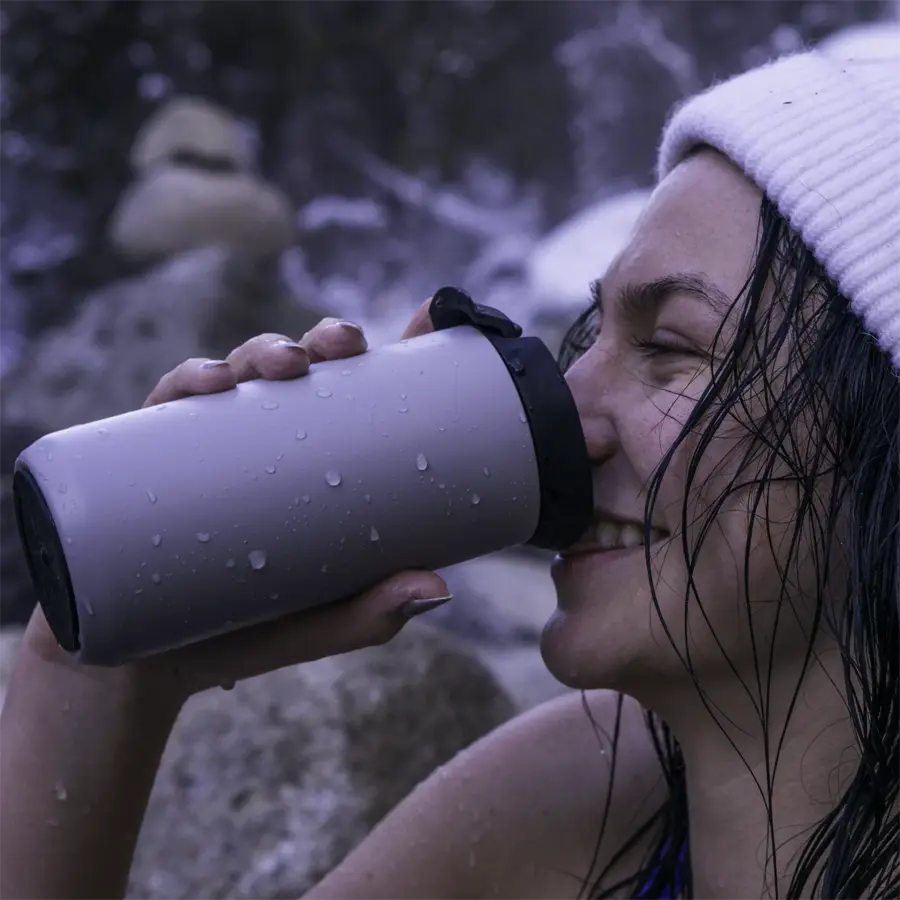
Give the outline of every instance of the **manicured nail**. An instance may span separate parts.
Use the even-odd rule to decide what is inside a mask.
[[[278,348],[297,350],[305,352],[305,348],[300,344],[294,341],[281,339],[274,342],[274,346]]]
[[[210,369],[224,366],[228,365],[227,361],[223,360],[208,360],[200,364],[200,369]]]
[[[341,320],[333,323],[330,327],[340,327],[354,330],[360,334],[363,334],[363,330],[361,326],[348,320]]]
[[[445,604],[453,598],[452,593],[444,596],[435,598],[413,599],[406,602],[399,608],[401,614],[405,619],[410,619],[435,609]]]

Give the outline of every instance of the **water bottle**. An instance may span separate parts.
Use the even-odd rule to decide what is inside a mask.
[[[559,550],[584,533],[593,512],[591,473],[579,417],[564,377],[546,346],[497,310],[477,304],[457,288],[443,288],[434,296],[429,309],[435,332],[345,359],[314,364],[306,377],[288,381],[250,381],[224,393],[191,397],[50,433],[29,446],[16,460],[13,490],[19,532],[39,601],[59,645],[87,664],[116,665],[357,594],[390,575],[405,569],[435,570],[519,544]]]

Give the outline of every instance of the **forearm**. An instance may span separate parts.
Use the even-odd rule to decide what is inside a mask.
[[[132,855],[161,756],[181,704],[133,667],[114,669],[80,668],[50,657],[26,634],[8,689],[0,726],[0,895],[5,898],[71,898],[124,896]]]

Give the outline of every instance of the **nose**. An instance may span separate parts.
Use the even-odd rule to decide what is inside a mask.
[[[609,353],[597,342],[568,370],[565,376],[578,411],[590,459],[596,465],[602,464],[614,456],[619,446],[619,440],[612,405],[617,388]]]

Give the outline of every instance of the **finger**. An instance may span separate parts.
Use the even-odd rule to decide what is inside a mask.
[[[355,598],[330,604],[227,634],[173,652],[173,662],[191,692],[252,677],[287,666],[315,660],[385,643],[396,635],[408,620],[401,608],[409,601],[430,599],[450,596],[446,583],[436,574],[425,572],[406,572],[393,577]]]
[[[238,383],[259,378],[270,380],[284,380],[300,377],[308,372],[310,359],[305,349],[297,342],[284,335],[272,333],[265,333],[252,338],[233,350],[225,359],[232,368]]]
[[[369,348],[362,327],[350,321],[329,317],[324,319],[302,337],[299,342],[306,350],[312,363],[330,360],[349,358],[363,353]]]
[[[430,306],[433,298],[429,298],[420,306],[400,338],[404,340],[430,333],[434,331],[434,327],[429,314]]]
[[[231,389],[237,384],[234,371],[225,361],[193,358],[187,360],[161,377],[142,405],[143,408],[196,395],[216,393]]]

